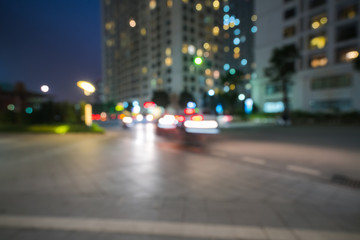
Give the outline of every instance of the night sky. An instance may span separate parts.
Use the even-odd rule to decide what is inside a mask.
[[[77,80],[84,80],[95,81],[101,78],[101,35],[100,0],[0,0],[0,82],[14,83],[20,81],[24,82],[28,89],[40,92],[40,85],[45,84],[49,85],[51,94],[55,95],[55,100],[63,100],[76,101],[83,98],[83,93],[76,85]]]

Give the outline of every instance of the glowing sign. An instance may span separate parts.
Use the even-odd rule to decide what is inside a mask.
[[[153,102],[146,102],[143,104],[144,108],[149,108],[154,107],[157,105]]]
[[[190,115],[195,113],[195,109],[188,108],[187,107],[184,111],[185,114]]]

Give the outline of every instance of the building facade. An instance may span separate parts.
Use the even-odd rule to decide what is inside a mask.
[[[264,70],[269,64],[269,59],[274,48],[295,43],[300,52],[300,56],[295,65],[297,72],[293,77],[292,83],[290,87],[290,109],[317,112],[360,111],[360,77],[358,72],[354,70],[352,62],[359,55],[360,41],[360,5],[358,0],[277,0],[267,1],[257,0],[255,4],[255,11],[258,17],[257,23],[258,31],[255,40],[256,77],[252,81],[252,97],[259,108],[265,112],[280,112],[283,108],[281,87],[280,83],[271,83],[264,75]]]
[[[105,85],[104,89],[106,100],[118,102],[136,100],[142,102],[151,100],[154,90],[164,90],[176,99],[181,92],[185,90],[193,94],[197,101],[201,105],[203,97],[209,90],[222,91],[223,87],[219,78],[232,68],[247,68],[252,62],[251,56],[248,64],[240,64],[241,60],[240,53],[234,56],[234,49],[241,44],[240,30],[235,32],[241,21],[241,17],[229,14],[235,11],[228,0],[117,0],[102,0],[103,25],[103,77]],[[251,44],[251,38],[242,37],[243,43]],[[229,69],[223,66],[229,64]],[[234,43],[235,38],[240,40]]]

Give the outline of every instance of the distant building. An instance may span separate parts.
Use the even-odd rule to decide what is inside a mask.
[[[300,50],[301,56],[296,63],[297,74],[293,77],[293,85],[289,86],[290,90],[290,106],[292,110],[315,111],[326,111],[331,112],[360,110],[360,77],[358,72],[354,71],[351,61],[359,55],[360,39],[360,5],[358,0],[274,0],[268,1],[256,0],[255,5],[255,12],[258,18],[257,22],[258,32],[255,39],[256,78],[252,80],[252,95],[256,104],[265,112],[275,112],[283,110],[282,97],[280,84],[269,82],[264,75],[264,68],[266,68],[273,49],[288,44],[295,44]]]
[[[96,90],[93,97],[93,101],[96,103],[103,103],[105,102],[104,89],[104,82],[100,79],[99,79],[95,81],[94,85],[96,89]]]
[[[251,30],[244,26],[244,30],[240,30],[242,17],[247,17],[251,22],[252,10],[252,1],[222,0],[152,0],[148,1],[142,0],[102,0],[103,22],[103,74],[105,99],[118,102],[136,100],[143,102],[151,99],[154,90],[164,90],[174,97],[184,90],[191,92],[201,105],[203,97],[211,88],[216,92],[222,91],[223,87],[219,78],[232,68],[237,69],[243,68],[245,73],[250,73],[253,62],[252,49],[252,36],[248,35]],[[235,47],[242,48],[243,44],[249,46],[236,52]],[[241,59],[247,59],[246,63]],[[239,2],[244,2],[243,6]],[[243,8],[239,8],[239,3]]]

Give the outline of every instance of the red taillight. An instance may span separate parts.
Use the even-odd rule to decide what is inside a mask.
[[[185,114],[190,115],[195,113],[195,109],[188,108],[187,107],[184,111]]]
[[[192,117],[191,115],[191,120],[194,121],[201,121],[205,118],[204,117],[203,115],[193,115]]]
[[[101,118],[100,114],[92,114],[92,120],[100,120]]]
[[[181,115],[175,115],[176,120],[179,122],[184,122],[185,121],[185,117]]]
[[[143,104],[144,108],[151,108],[156,106],[157,105],[153,102],[146,102]]]
[[[233,119],[233,117],[229,115],[225,115],[224,117],[223,115],[223,120],[226,122],[231,122]]]

